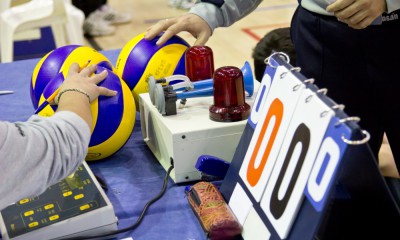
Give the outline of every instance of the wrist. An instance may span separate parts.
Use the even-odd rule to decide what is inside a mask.
[[[88,93],[82,89],[78,88],[68,88],[60,91],[57,95],[55,99],[55,103],[58,104],[59,104],[60,100],[64,94],[69,93],[67,94],[72,94],[76,95],[79,94],[87,97],[89,104],[91,101],[90,97]]]

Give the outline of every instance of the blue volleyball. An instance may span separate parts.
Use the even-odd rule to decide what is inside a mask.
[[[155,79],[178,74],[185,74],[185,51],[191,46],[183,39],[176,35],[171,38],[164,44],[158,47],[156,43],[162,34],[151,40],[144,39],[145,33],[141,33],[130,40],[122,49],[117,59],[115,67],[116,72],[127,84],[133,93],[137,107],[138,105],[138,95],[142,93],[148,92],[148,78],[152,75]]]
[[[60,73],[67,76],[70,65],[75,62],[79,64],[81,67],[95,64],[113,70],[113,65],[104,55],[91,47],[78,45],[67,45],[55,49],[46,54],[36,65],[32,74],[30,88],[30,94],[32,103],[35,109],[38,107],[39,99],[48,83]]]
[[[86,161],[91,161],[103,159],[116,153],[126,142],[129,138],[133,130],[136,116],[136,109],[134,99],[131,91],[125,82],[116,74],[110,69],[99,66],[96,73],[99,73],[105,69],[108,71],[108,77],[97,85],[118,91],[116,96],[109,97],[101,96],[91,103],[91,107],[93,122],[91,132],[91,137]],[[39,106],[60,87],[64,80],[64,75],[60,73],[48,83],[43,92],[39,102]],[[37,114],[43,116],[52,116],[57,109],[57,105],[48,105]]]

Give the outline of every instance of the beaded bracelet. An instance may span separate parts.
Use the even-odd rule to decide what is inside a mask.
[[[69,89],[65,89],[59,92],[55,103],[58,104],[63,93],[64,94],[66,92],[72,91],[74,92],[78,92],[83,94],[86,95],[89,100],[89,104],[90,102],[90,98],[89,94],[85,91],[79,88],[67,88]]]

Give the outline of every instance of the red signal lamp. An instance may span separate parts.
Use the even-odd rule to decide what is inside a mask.
[[[214,104],[210,106],[209,111],[209,115],[210,119],[215,121],[222,122],[231,122],[240,121],[248,118],[250,111],[250,107],[245,101],[245,94],[243,77],[243,73],[239,68],[231,66],[224,66],[226,67],[221,67],[216,70],[213,77],[214,81],[213,87],[214,89]]]
[[[186,50],[185,55],[185,66],[186,76],[193,82],[212,78],[214,71],[214,64],[213,53],[211,48],[207,46],[192,46]]]

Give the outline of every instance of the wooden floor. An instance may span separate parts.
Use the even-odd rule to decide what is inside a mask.
[[[273,0],[271,1],[263,1],[257,9],[248,16],[228,28],[220,28],[216,30],[207,45],[212,48],[214,55],[215,68],[223,66],[231,66],[242,67],[245,61],[249,61],[253,67],[251,55],[252,51],[259,39],[274,28],[289,26],[291,18],[297,4],[297,0]],[[130,13],[133,18],[130,23],[122,25],[118,25],[116,33],[110,36],[97,37],[93,39],[103,50],[122,48],[126,44],[134,37],[138,34],[144,32],[150,26],[159,20],[179,16],[187,11],[168,6],[168,0],[109,0],[108,3],[115,9],[121,12]],[[193,44],[195,39],[188,32],[183,32],[178,35],[185,39],[188,43]]]

